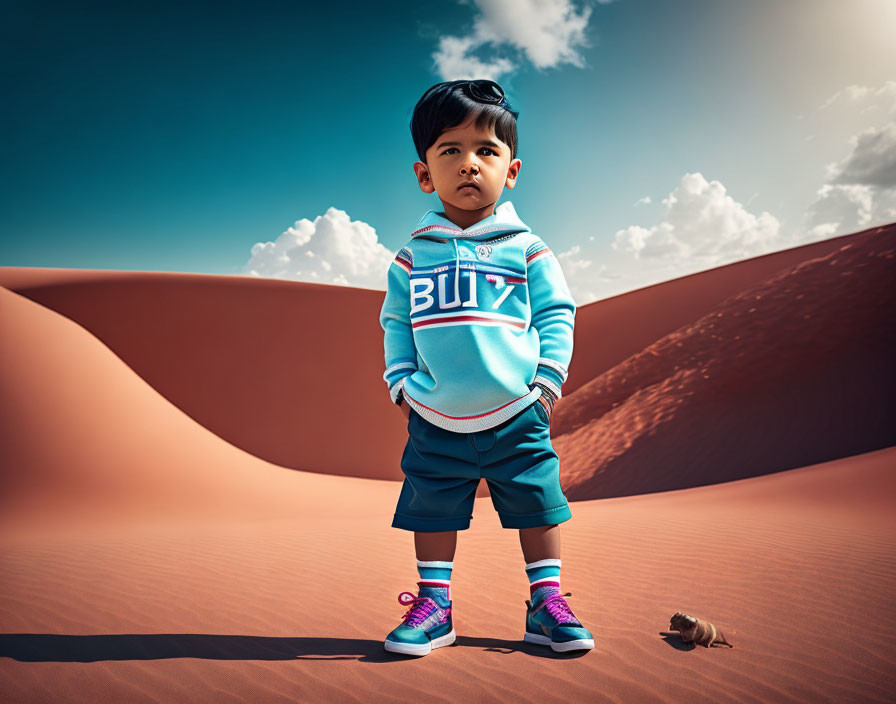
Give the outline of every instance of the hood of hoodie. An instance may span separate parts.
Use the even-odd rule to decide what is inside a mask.
[[[446,218],[443,213],[432,210],[427,211],[411,234],[411,238],[423,235],[433,235],[437,237],[466,239],[479,241],[510,233],[523,232],[529,232],[530,228],[520,220],[511,201],[506,201],[497,206],[493,214],[483,219],[466,229],[460,227]]]
[[[452,240],[455,254],[455,275],[454,280],[455,300],[459,300],[459,272],[460,266],[457,239],[483,241],[509,234],[523,232],[531,232],[530,228],[520,220],[511,201],[505,201],[496,207],[493,214],[465,229],[448,220],[443,213],[432,210],[427,211],[418,223],[411,235],[411,239],[421,236],[429,238],[443,238]]]

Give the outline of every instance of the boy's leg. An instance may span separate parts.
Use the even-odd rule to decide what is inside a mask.
[[[415,531],[415,547],[417,559],[423,561],[453,561],[456,549],[457,537],[457,530],[451,531],[425,532]]]
[[[560,525],[547,525],[529,528],[519,529],[520,542],[526,563],[531,563],[539,560],[551,558],[561,559]]]
[[[593,636],[575,616],[564,598],[572,593],[562,594],[560,588],[560,547],[559,524],[520,529],[520,540],[526,562],[525,569],[529,583],[530,599],[526,601],[527,607],[525,641],[549,646],[556,652],[593,649],[594,645]]]
[[[386,636],[384,646],[387,651],[419,656],[428,654],[432,649],[453,644],[456,639],[453,623],[450,585],[457,530],[435,532],[415,531],[415,545],[417,557],[417,569],[420,579],[417,583],[419,587],[416,595],[412,592],[402,592],[397,599],[401,604],[409,607],[404,615],[401,623]]]
[[[524,556],[526,574],[530,584],[529,592],[533,600],[537,597],[542,598],[550,591],[559,591],[561,562],[560,555],[560,525],[546,525],[519,530],[521,544]]]
[[[519,530],[521,544],[525,562],[525,570],[530,583],[530,595],[534,600],[536,596],[543,597],[551,590],[559,590],[560,580],[560,526],[556,524],[529,528]]]

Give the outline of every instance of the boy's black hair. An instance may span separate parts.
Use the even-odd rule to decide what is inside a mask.
[[[473,99],[463,90],[462,85],[468,83],[467,79],[438,83],[426,91],[415,106],[410,125],[414,144],[420,160],[426,163],[426,151],[435,142],[445,129],[462,124],[471,115],[475,115],[475,125],[481,129],[494,126],[495,135],[511,148],[511,159],[515,158],[518,148],[518,139],[516,122],[519,112],[512,110],[506,99],[500,104],[483,103]]]

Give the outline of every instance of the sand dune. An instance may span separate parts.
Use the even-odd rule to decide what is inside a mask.
[[[397,461],[407,430],[383,392],[377,292],[233,277],[0,269],[0,359],[0,695],[4,701],[240,701],[403,702],[414,700],[486,702],[605,701],[888,702],[896,697],[890,673],[896,663],[892,595],[896,590],[896,450],[893,441],[893,273],[894,226],[745,262],[729,282],[716,270],[634,293],[645,306],[677,306],[680,325],[665,330],[656,314],[633,315],[607,351],[599,301],[577,330],[576,358],[597,372],[570,390],[555,410],[554,434],[570,499],[574,518],[563,525],[562,584],[576,613],[595,635],[595,651],[565,656],[522,642],[527,585],[516,532],[502,530],[488,498],[477,498],[472,529],[461,533],[452,582],[458,643],[420,659],[386,653],[381,642],[406,610],[395,600],[400,591],[417,589],[412,534],[389,527],[398,492]],[[667,626],[674,611],[686,611],[720,626],[736,647],[687,650]],[[338,353],[320,352],[309,343],[330,330]],[[612,316],[625,309],[623,300],[612,300]]]
[[[383,382],[382,333],[376,320],[384,292],[247,277],[167,273],[0,267],[0,284],[75,321],[97,337],[161,395],[219,437],[253,455],[280,466],[321,473],[396,480],[403,478],[396,461],[407,437],[400,412],[390,406]],[[804,261],[826,255],[848,243],[874,237],[892,239],[896,224],[778,252],[658,284],[578,308],[575,351],[556,420],[567,415],[568,396],[666,335],[694,323],[730,297]],[[797,316],[804,303],[792,299],[790,314]],[[781,311],[771,311],[770,325],[780,324]],[[836,454],[812,456],[807,462],[844,456]],[[555,438],[567,431],[562,422],[554,427]],[[652,491],[642,483],[624,490]],[[871,444],[855,447],[855,453],[875,448]],[[779,469],[800,466],[799,457]],[[569,465],[580,464],[579,458],[569,457]],[[333,442],[334,418],[339,433]]]
[[[896,445],[896,234],[896,226],[857,235],[834,252],[796,264],[720,302],[699,319],[668,334],[565,397],[557,405],[552,423],[555,445],[563,463],[568,496],[578,499],[599,498],[689,487],[774,472]]]
[[[98,338],[159,393],[219,437],[257,457],[285,467],[330,474],[399,479],[393,456],[403,443],[400,410],[391,407],[383,379],[382,331],[377,319],[384,292],[250,277],[134,272],[80,272],[46,269],[26,270],[31,276],[10,268],[0,270],[0,286],[8,279],[12,290],[79,323]],[[346,442],[331,442],[336,420]]]
[[[314,515],[323,509],[312,497],[293,491],[296,471],[265,462],[221,440],[161,396],[89,332],[76,323],[17,294],[0,287],[0,315],[4,332],[0,337],[0,444],[2,455],[0,523],[14,525],[21,521],[40,526],[72,520],[104,521],[173,520],[183,516],[228,517],[233,520]],[[301,472],[308,487],[331,485],[336,489],[346,478]],[[393,482],[372,483],[392,490]]]
[[[641,288],[579,307],[576,316],[577,333],[574,357],[564,389],[570,393],[670,333],[704,316],[722,301],[804,261],[821,257],[838,250],[844,245],[880,230],[892,230],[893,224],[802,245],[747,259]],[[35,269],[28,277],[46,278],[46,270]],[[579,356],[578,351],[582,344],[588,347],[588,354]],[[3,271],[0,267],[0,285],[4,285]]]

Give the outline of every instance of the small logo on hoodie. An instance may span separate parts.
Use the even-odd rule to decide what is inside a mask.
[[[481,244],[476,246],[476,252],[477,256],[481,259],[488,259],[491,257],[492,249],[491,245]]]

